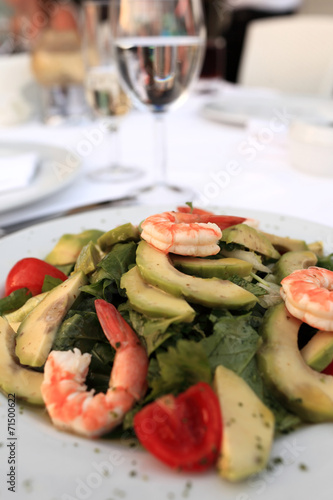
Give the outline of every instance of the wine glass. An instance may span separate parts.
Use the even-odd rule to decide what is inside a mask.
[[[142,176],[142,170],[135,168],[121,165],[119,161],[119,119],[129,111],[131,105],[129,97],[125,93],[120,85],[114,59],[114,53],[111,32],[110,13],[110,2],[106,0],[99,1],[87,1],[83,3],[83,20],[82,24],[83,52],[85,72],[85,89],[87,101],[97,118],[104,119],[107,131],[107,140],[113,155],[113,162],[107,166],[97,169],[88,176],[93,180],[103,182],[116,182],[131,181]]]
[[[47,25],[37,33],[31,43],[31,69],[40,88],[41,114],[43,122],[48,125],[79,124],[84,123],[87,117],[85,115],[88,111],[84,96],[83,81],[84,75],[81,48],[81,41],[78,31],[75,27],[63,29]]]
[[[201,0],[111,0],[112,17],[111,18],[118,71],[124,87],[137,107],[150,111],[155,115],[156,149],[158,156],[155,161],[156,173],[156,180],[152,190],[158,189],[169,194],[173,191],[185,194],[186,190],[178,186],[167,184],[167,167],[164,115],[166,111],[182,104],[187,96],[190,87],[199,75],[204,55],[206,35]]]

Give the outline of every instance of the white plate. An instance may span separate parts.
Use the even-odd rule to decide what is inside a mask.
[[[72,435],[59,432],[51,425],[44,411],[36,411],[25,407],[19,412],[19,403],[16,408],[17,441],[15,441],[17,463],[16,468],[16,490],[18,499],[51,500],[77,500],[86,499],[109,500],[183,500],[201,500],[205,498],[212,500],[293,500],[297,498],[324,500],[331,499],[331,479],[333,467],[332,445],[333,439],[333,424],[314,425],[276,440],[271,457],[280,457],[284,461],[269,472],[265,472],[241,484],[232,484],[218,477],[214,470],[200,475],[173,472],[144,451],[131,448],[122,440],[117,443],[101,439],[88,440]],[[16,233],[0,240],[0,276],[5,277],[10,267],[19,259],[26,256],[35,256],[43,258],[61,235],[66,232],[76,232],[90,228],[100,228],[106,230],[124,222],[137,223],[150,214],[160,212],[167,207],[134,207],[124,209],[95,211],[49,222]],[[282,235],[287,235],[297,238],[305,238],[308,242],[320,239],[329,247],[332,242],[333,229],[298,219],[254,211],[234,209],[223,213],[253,217],[261,220],[261,228]],[[7,399],[0,395],[0,463],[1,499],[13,499],[13,494],[7,490],[6,475],[9,471],[8,456],[10,450],[7,429]],[[308,469],[302,469],[302,463]]]
[[[250,119],[260,119],[264,120],[279,119],[286,127],[293,118],[300,118],[315,117],[328,119],[333,121],[333,103],[329,100],[321,98],[278,93],[262,92],[259,90],[241,90],[226,94],[224,97],[206,103],[202,108],[201,112],[206,118],[223,123],[238,126],[246,126]]]
[[[52,145],[8,140],[0,142],[0,156],[15,155],[27,152],[33,152],[37,154],[40,161],[37,172],[33,180],[26,188],[5,193],[0,193],[0,214],[32,203],[47,197],[62,189],[74,181],[80,172],[81,162],[80,158],[70,153],[64,148]]]

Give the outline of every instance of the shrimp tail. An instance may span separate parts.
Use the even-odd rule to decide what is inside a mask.
[[[115,349],[119,348],[121,344],[125,343],[138,342],[136,335],[128,323],[123,318],[116,308],[111,304],[102,299],[97,299],[95,302],[95,306],[98,318],[104,333],[110,343]]]
[[[138,337],[134,331],[113,305],[101,299],[95,300],[95,306],[98,317],[103,330],[111,345],[117,350],[116,357],[110,380],[110,387],[117,387],[122,386],[129,392],[136,401],[142,398],[147,389],[146,379],[148,370],[148,356]]]

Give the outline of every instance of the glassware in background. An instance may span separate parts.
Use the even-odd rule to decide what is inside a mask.
[[[130,110],[131,103],[129,97],[125,94],[119,82],[114,57],[114,50],[111,32],[110,9],[110,2],[106,0],[100,1],[86,1],[83,5],[83,19],[82,28],[85,75],[85,89],[87,101],[96,118],[105,119],[107,130],[107,136],[104,141],[108,141],[109,146],[107,151],[114,160],[105,167],[96,170],[89,175],[94,180],[102,182],[119,182],[133,180],[141,176],[143,172],[136,168],[121,165],[119,158],[119,119]]]
[[[205,28],[201,0],[111,0],[113,33],[115,41],[118,68],[122,81],[132,100],[139,108],[151,111],[156,117],[156,133],[155,144],[157,153],[156,164],[156,182],[150,189],[168,193],[177,192],[185,194],[188,190],[177,185],[169,185],[167,179],[166,136],[164,125],[164,114],[172,107],[179,106],[184,102],[191,86],[198,77],[203,59],[205,44]]]
[[[38,35],[32,46],[32,69],[36,79],[41,87],[42,108],[43,122],[52,125],[67,123],[79,123],[86,117],[87,107],[84,95],[83,83],[84,75],[80,36],[76,30],[59,30],[52,28],[45,28]]]

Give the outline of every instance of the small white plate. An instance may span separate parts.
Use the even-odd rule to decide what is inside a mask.
[[[245,127],[250,119],[259,119],[263,120],[280,119],[284,125],[288,125],[295,118],[319,117],[333,120],[333,102],[324,98],[304,96],[263,91],[262,92],[258,89],[244,89],[240,88],[239,91],[235,90],[218,99],[207,102],[201,109],[202,115],[208,119],[226,124]]]
[[[165,466],[144,450],[130,447],[125,435],[118,441],[103,439],[90,440],[58,431],[52,426],[45,410],[35,410],[18,402],[16,406],[16,441],[9,436],[7,423],[9,418],[7,398],[0,394],[0,463],[1,499],[68,500],[181,500],[185,499],[194,500],[282,500],[306,499],[327,500],[332,498],[332,477],[333,464],[332,447],[333,423],[312,425],[275,440],[271,457],[279,459],[273,468],[239,484],[232,484],[220,478],[214,469],[202,474],[177,473]],[[44,257],[62,234],[93,228],[107,230],[126,222],[138,223],[149,215],[176,208],[170,205],[166,207],[134,207],[119,209],[106,209],[60,219],[37,225],[0,239],[0,277],[0,296],[3,291],[4,281],[9,269],[18,260],[27,256]],[[322,239],[328,248],[332,242],[333,228],[291,217],[250,210],[224,209],[215,212],[250,217],[260,220],[261,229],[281,235],[304,239],[308,242]],[[8,489],[7,479],[11,443],[16,460],[15,471],[16,497]]]
[[[76,179],[80,171],[81,165],[81,159],[76,155],[64,148],[57,146],[47,144],[8,140],[0,142],[0,156],[16,155],[28,152],[33,152],[38,156],[39,160],[37,171],[35,176],[29,185],[23,189],[14,190],[0,194],[0,214],[33,203],[49,196],[64,188]]]

